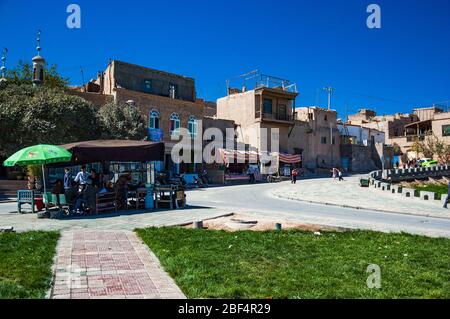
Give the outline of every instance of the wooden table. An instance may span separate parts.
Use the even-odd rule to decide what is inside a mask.
[[[155,187],[154,191],[155,195],[155,208],[158,209],[160,203],[169,203],[170,209],[174,209],[174,203],[176,209],[180,208],[185,206],[185,201],[184,190],[179,187],[180,186],[174,185],[170,185],[166,186],[161,186]]]
[[[143,208],[145,208],[145,197],[147,196],[148,190],[145,188],[140,188],[134,191],[127,191],[127,208],[128,206],[128,200],[131,199],[135,199],[136,205],[136,207],[134,208],[139,209],[140,207],[140,205],[139,205],[142,201],[143,205]]]

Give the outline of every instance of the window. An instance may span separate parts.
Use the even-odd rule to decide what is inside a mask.
[[[196,119],[194,116],[190,116],[189,119],[188,124],[188,128],[191,138],[193,139],[197,137],[198,129],[198,124]]]
[[[442,135],[445,136],[450,136],[450,125],[443,125],[442,128]]]
[[[335,145],[335,138],[333,135],[332,140],[332,145]]]
[[[159,129],[160,127],[160,115],[158,111],[157,110],[153,110],[150,112],[149,121],[149,128],[152,129]]]
[[[149,93],[153,92],[152,91],[152,81],[150,79],[146,79],[145,81],[144,79],[144,83],[143,88],[144,92]]]
[[[270,99],[264,99],[263,102],[263,113],[270,114],[272,114],[272,100]]]
[[[308,113],[308,118],[309,120],[313,120],[314,118],[313,113]]]
[[[287,120],[286,107],[286,105],[279,105],[278,109],[279,115],[278,114],[278,119],[283,120]]]
[[[180,131],[180,119],[178,114],[174,113],[173,112],[169,119],[169,127],[170,135],[174,135],[175,136],[179,135]]]
[[[169,97],[173,99],[176,99],[177,97],[177,85],[173,84],[169,84]]]
[[[256,95],[255,98],[255,118],[260,118],[261,116],[260,107],[261,107],[260,103],[261,101],[261,97],[260,95]]]
[[[324,116],[324,121],[327,121],[328,119],[327,115]]]
[[[321,137],[321,144],[327,144],[327,137]]]

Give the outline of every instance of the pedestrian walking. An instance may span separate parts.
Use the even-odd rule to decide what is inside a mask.
[[[298,173],[297,169],[294,168],[291,172],[291,182],[292,184],[296,184]]]
[[[446,198],[444,203],[443,208],[447,208],[448,201],[450,200],[450,180],[448,180],[448,190]]]
[[[337,172],[338,170],[338,177],[339,179],[337,180],[342,181],[344,181],[342,171],[338,169]]]
[[[337,169],[335,168],[331,168],[333,169],[329,171],[333,173],[332,174],[333,180],[335,180],[337,176]]]

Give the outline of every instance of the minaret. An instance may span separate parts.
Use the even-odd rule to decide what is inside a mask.
[[[45,60],[40,54],[41,49],[40,42],[41,30],[38,30],[37,37],[37,46],[36,48],[37,52],[37,56],[36,56],[32,59],[33,65],[33,77],[32,81],[34,86],[40,85],[43,84],[44,80],[45,64]]]
[[[6,75],[6,62],[8,50],[9,49],[5,48],[4,49],[2,53],[2,55],[1,62],[2,60],[2,65],[0,68],[1,74],[0,83],[0,87],[1,87],[7,82]]]

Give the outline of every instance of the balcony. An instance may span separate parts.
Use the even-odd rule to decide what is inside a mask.
[[[406,135],[406,141],[409,142],[415,142],[416,140],[420,141],[424,141],[425,140],[427,136],[431,136],[433,134],[420,134],[416,135]]]
[[[293,122],[293,116],[292,114],[280,113],[262,113],[262,119],[265,120],[283,121],[288,122]],[[259,117],[259,114],[257,114],[257,117]]]

